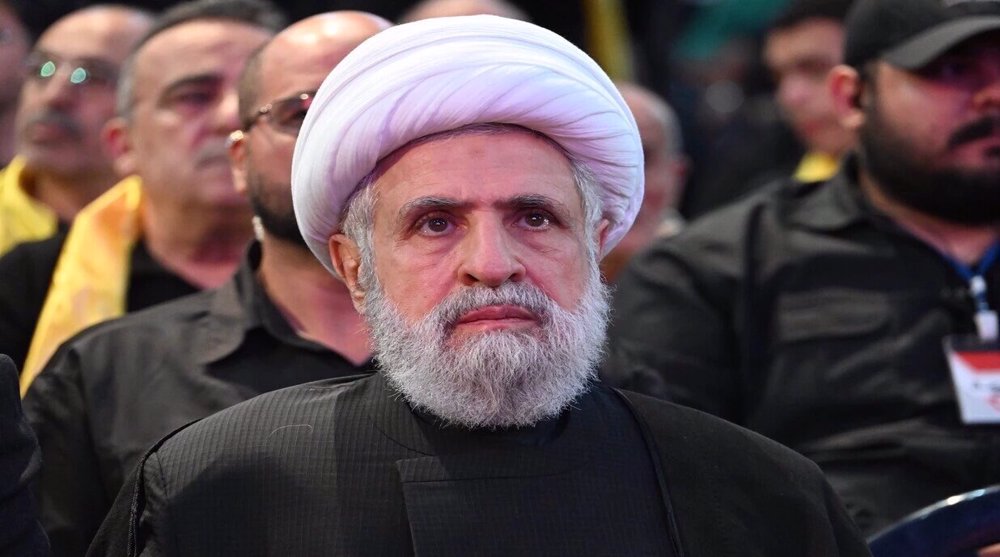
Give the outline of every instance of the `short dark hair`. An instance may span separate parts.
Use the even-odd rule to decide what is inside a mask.
[[[287,23],[285,15],[268,0],[193,0],[172,7],[159,16],[152,26],[133,48],[122,67],[117,92],[117,109],[119,116],[127,118],[131,112],[133,101],[135,62],[136,55],[152,38],[169,29],[189,22],[201,20],[218,20],[235,22],[257,27],[276,33],[285,27]]]
[[[810,19],[828,19],[843,22],[852,3],[852,0],[792,0],[777,16],[771,23],[769,31],[778,31],[790,28]]]

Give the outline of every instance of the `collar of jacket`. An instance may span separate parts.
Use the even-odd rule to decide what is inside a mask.
[[[262,256],[262,248],[259,242],[253,241],[248,247],[242,263],[232,279],[212,292],[207,311],[195,325],[199,332],[195,337],[191,348],[195,361],[203,365],[208,365],[221,360],[235,352],[245,341],[247,334],[258,326],[279,342],[317,352],[329,352],[328,348],[299,335],[270,298],[257,276]]]
[[[827,232],[840,230],[866,220],[874,214],[874,210],[864,198],[857,183],[857,158],[853,155],[849,155],[845,159],[838,172],[828,180],[802,184],[797,187],[782,189],[782,202],[788,205],[787,218],[791,224],[806,229]]]
[[[28,241],[45,239],[55,234],[58,226],[58,219],[55,213],[45,205],[37,201],[25,192],[22,182],[25,176],[25,160],[21,157],[15,157],[0,173],[0,255],[4,254],[17,244]]]
[[[53,278],[43,305],[20,379],[22,396],[50,357],[62,342],[88,326],[124,313],[131,250],[140,235],[140,209],[143,198],[141,180],[134,176],[121,181],[80,211],[71,226],[54,271]]]

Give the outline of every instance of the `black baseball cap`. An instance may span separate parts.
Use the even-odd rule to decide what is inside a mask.
[[[1000,0],[856,0],[845,21],[845,63],[859,69],[869,61],[880,59],[903,69],[919,69],[962,41],[985,32],[1000,30]]]

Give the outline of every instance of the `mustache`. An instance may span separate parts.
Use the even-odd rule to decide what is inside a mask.
[[[222,161],[228,163],[228,151],[224,142],[217,142],[206,146],[198,152],[194,161],[196,166],[214,163]]]
[[[43,125],[54,126],[61,128],[69,135],[75,139],[80,139],[83,135],[82,126],[72,117],[64,112],[53,110],[47,110],[29,119],[26,127],[32,127],[39,124]]]
[[[968,142],[989,137],[1000,133],[1000,117],[996,116],[988,116],[964,126],[952,134],[949,138],[947,145],[949,149],[954,148]]]
[[[442,324],[448,332],[453,330],[461,316],[471,311],[491,306],[506,305],[521,307],[534,314],[544,326],[551,316],[551,306],[555,303],[537,288],[529,284],[508,282],[497,288],[477,287],[466,288],[451,295],[441,302],[433,312],[433,321]]]

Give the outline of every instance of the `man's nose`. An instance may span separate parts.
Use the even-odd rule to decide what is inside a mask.
[[[47,106],[58,107],[64,107],[68,106],[74,102],[77,96],[78,86],[70,82],[67,76],[58,73],[42,83],[42,89],[40,93],[41,97]]]
[[[239,129],[241,125],[238,108],[238,95],[235,88],[223,92],[221,97],[215,107],[214,122],[217,129],[227,136],[233,131]]]
[[[490,287],[497,287],[508,281],[522,281],[526,270],[519,256],[515,239],[511,238],[503,222],[491,220],[474,224],[462,240],[461,249],[462,264],[459,270],[461,282],[468,287],[480,284]]]

